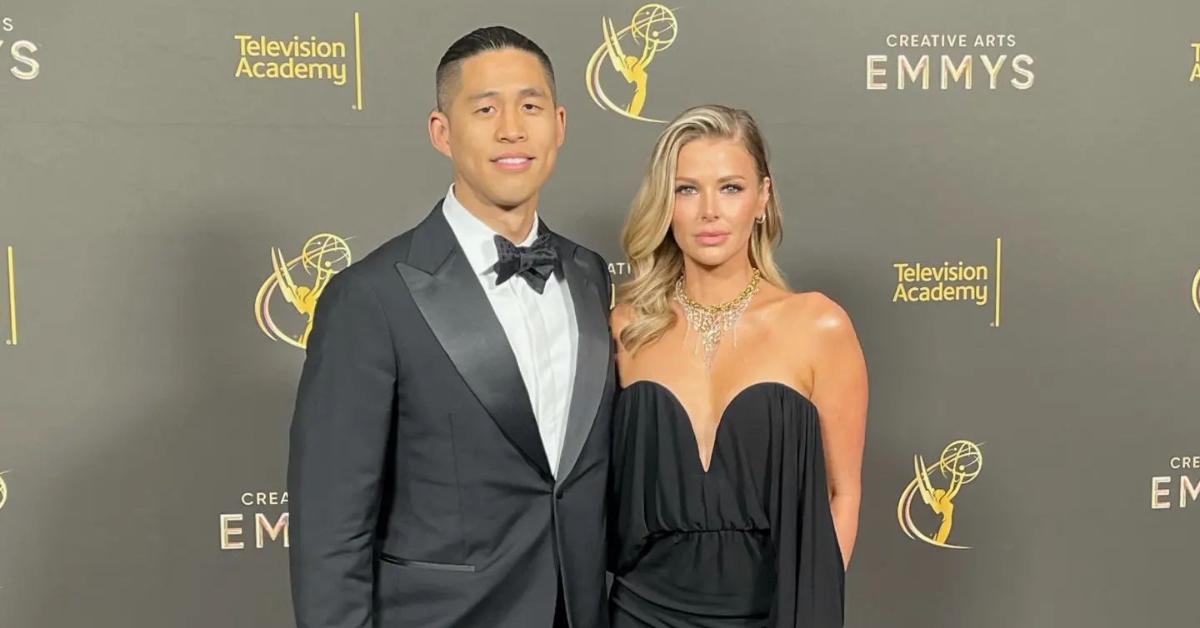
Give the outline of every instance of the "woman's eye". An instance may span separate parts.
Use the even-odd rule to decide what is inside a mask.
[[[683,185],[677,187],[675,191],[678,194],[690,195],[695,193],[695,187],[688,185]]]
[[[728,184],[722,188],[722,191],[728,192],[735,193],[742,191],[743,187],[739,185],[735,184]]]

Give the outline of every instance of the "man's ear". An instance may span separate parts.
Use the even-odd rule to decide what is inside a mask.
[[[452,154],[449,135],[449,123],[448,116],[442,111],[435,109],[429,114],[428,127],[430,140],[435,149],[447,157],[452,158]]]
[[[565,141],[566,137],[566,111],[565,107],[560,105],[556,107],[556,114],[558,133],[557,146],[561,147]]]

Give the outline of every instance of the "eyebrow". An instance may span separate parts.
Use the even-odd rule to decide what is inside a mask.
[[[518,97],[546,97],[545,91],[537,87],[528,87],[521,89],[518,93]],[[488,91],[479,92],[468,96],[468,100],[475,101],[500,96],[499,90],[486,90]]]
[[[743,180],[747,178],[741,175],[728,175],[717,180],[718,183],[723,183],[736,180]],[[676,176],[676,182],[696,183],[697,181],[688,177],[682,177]]]

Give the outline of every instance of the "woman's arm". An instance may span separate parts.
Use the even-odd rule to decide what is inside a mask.
[[[861,489],[861,475],[868,401],[868,381],[864,357],[857,335],[847,314],[839,305],[822,295],[814,320],[816,344],[813,371],[813,401],[819,410],[832,513],[844,562],[848,566],[857,535]]]

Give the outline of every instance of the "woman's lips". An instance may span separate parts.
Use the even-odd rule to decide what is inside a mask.
[[[701,244],[707,246],[714,246],[719,245],[726,241],[729,235],[727,232],[702,232],[696,235],[696,240]]]

